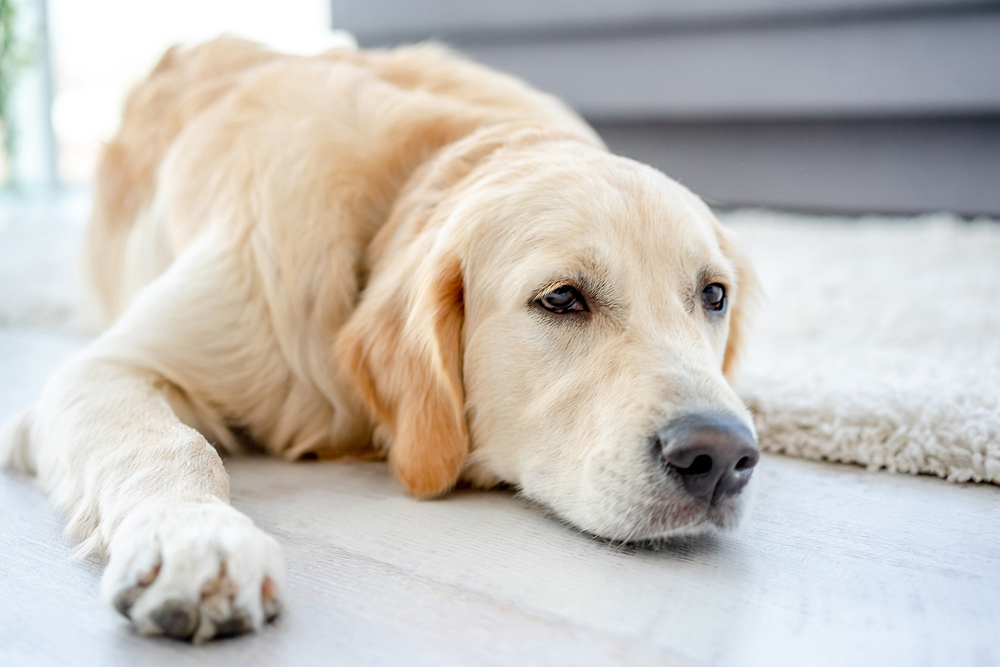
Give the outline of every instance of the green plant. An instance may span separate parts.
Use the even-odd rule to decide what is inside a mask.
[[[10,96],[18,70],[17,43],[15,31],[16,17],[16,12],[11,0],[0,0],[0,129],[3,135],[3,149],[8,158],[12,155],[14,147],[14,132],[11,123],[9,104]]]
[[[15,0],[0,0],[0,133],[3,137],[2,152],[10,159],[16,148],[17,131],[10,106],[13,90],[22,71],[31,65],[34,58],[34,49],[32,40],[24,40],[18,32],[18,14]]]

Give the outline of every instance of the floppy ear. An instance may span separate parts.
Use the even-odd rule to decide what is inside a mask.
[[[448,491],[457,480],[469,447],[465,417],[462,378],[461,332],[463,321],[463,285],[460,259],[454,251],[435,248],[436,229],[424,230],[393,266],[370,285],[358,307],[339,334],[336,351],[340,363],[374,418],[376,443],[387,448],[391,466],[408,492],[419,497],[432,497]]]
[[[752,317],[762,296],[762,292],[757,275],[750,261],[740,248],[738,240],[732,232],[716,222],[716,229],[722,250],[736,268],[736,283],[731,306],[729,333],[723,364],[723,372],[730,384],[734,383],[741,355],[745,346],[747,333],[750,326]]]
[[[389,463],[408,492],[419,497],[437,496],[454,486],[469,450],[469,438],[465,421],[465,393],[462,387],[461,335],[463,318],[461,261],[449,252],[432,252],[422,258],[412,257],[402,263],[407,270],[392,272],[402,281],[382,280],[368,292],[339,335],[336,348],[340,362],[375,419],[375,437],[378,444],[389,449]],[[410,256],[426,250],[427,243],[415,243]]]

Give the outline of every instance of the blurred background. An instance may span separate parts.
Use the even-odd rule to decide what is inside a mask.
[[[331,20],[329,0],[86,0],[0,0],[11,7],[15,57],[4,62],[0,77],[15,79],[8,110],[15,137],[12,159],[6,160],[6,180],[23,189],[56,184],[73,186],[90,182],[101,143],[117,129],[121,107],[128,90],[151,70],[165,50],[174,44],[197,43],[227,32],[261,41],[286,51],[311,53],[325,48]]]
[[[123,96],[171,44],[196,42],[225,32],[256,39],[283,50],[315,53],[339,38],[329,28],[351,31],[362,46],[381,47],[427,39],[445,41],[480,61],[519,76],[569,102],[593,123],[613,150],[661,168],[719,207],[760,206],[801,211],[909,213],[944,210],[966,215],[1000,215],[1000,0],[506,0],[500,3],[465,0],[78,0],[0,0],[0,117],[7,138],[0,174],[7,187],[24,191],[81,186],[90,180],[101,142],[114,133]]]

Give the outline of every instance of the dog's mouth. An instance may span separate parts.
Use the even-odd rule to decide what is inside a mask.
[[[664,476],[659,469],[650,469],[638,479],[602,468],[598,483],[584,484],[586,491],[569,501],[534,491],[531,486],[518,485],[517,492],[520,497],[544,509],[550,517],[590,536],[620,544],[642,543],[709,533],[727,533],[739,528],[752,502],[753,482],[728,496],[706,500],[692,495],[676,476]],[[546,491],[548,485],[537,485]]]
[[[733,507],[734,503],[727,503],[727,507],[715,506],[697,506],[691,510],[679,513],[674,512],[651,516],[647,522],[636,530],[637,536],[627,541],[632,542],[644,542],[691,536],[713,531],[728,532],[736,528],[740,522],[740,512]]]
[[[611,541],[622,544],[652,544],[708,534],[733,532],[740,524],[739,512],[721,512],[716,508],[711,508],[709,512],[704,511],[689,521],[679,521],[676,515],[666,519],[655,518],[649,521],[646,525],[632,528],[626,537],[606,538]]]
[[[592,532],[598,536],[611,541],[624,544],[653,542],[710,533],[728,533],[738,529],[747,513],[748,499],[740,494],[714,504],[709,504],[689,498],[679,500],[675,497],[662,497],[655,502],[627,513],[614,528]]]

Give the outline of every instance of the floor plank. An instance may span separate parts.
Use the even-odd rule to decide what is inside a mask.
[[[859,468],[766,456],[759,469],[756,505],[744,530],[736,535],[689,539],[652,548],[619,547],[581,535],[508,493],[462,491],[442,501],[420,502],[405,497],[380,463],[289,463],[257,458],[229,459],[233,504],[274,535],[284,547],[289,569],[289,598],[281,621],[256,635],[194,647],[179,642],[141,638],[98,599],[100,565],[68,560],[70,545],[60,537],[62,525],[31,480],[6,472],[0,481],[0,665],[202,665],[222,660],[236,664],[578,665],[971,665],[1000,663],[1000,646],[994,637],[1000,621],[1000,488],[989,485],[957,485],[934,478],[872,473]],[[79,347],[81,339],[37,332],[0,329],[0,420],[30,401],[51,369]]]

